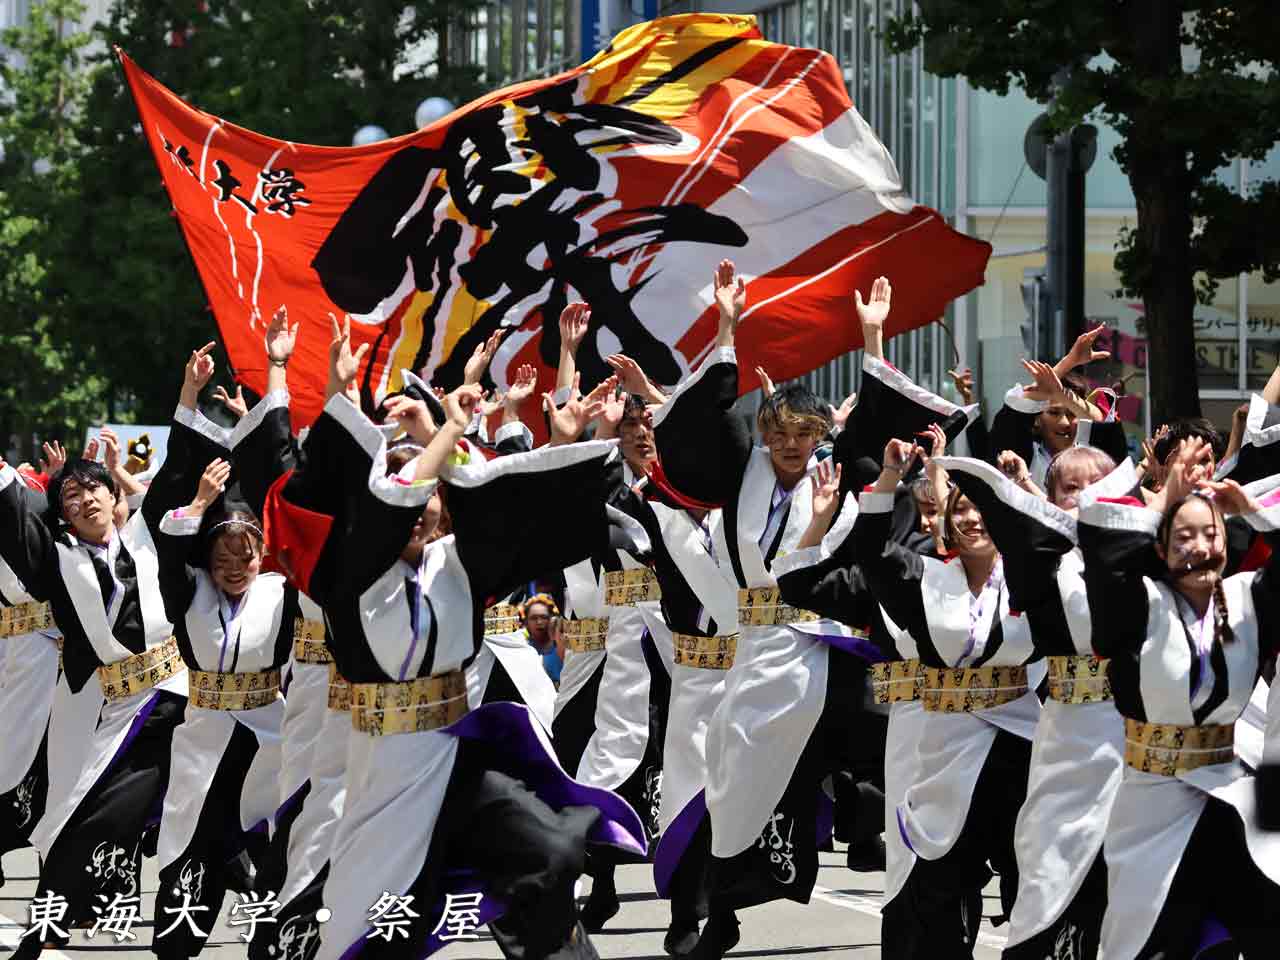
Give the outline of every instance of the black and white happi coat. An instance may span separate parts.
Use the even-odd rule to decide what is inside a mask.
[[[1127,461],[1081,494],[1079,528],[1090,608],[1106,611],[1106,624],[1093,631],[1096,652],[1110,658],[1109,675],[1117,709],[1123,717],[1145,722],[1188,726],[1235,724],[1249,703],[1261,668],[1280,648],[1280,578],[1272,560],[1263,569],[1229,576],[1222,583],[1234,640],[1226,646],[1212,641],[1214,608],[1202,622],[1169,584],[1153,575],[1161,566],[1153,551],[1161,517],[1130,495],[1139,488],[1132,461]],[[1210,798],[1230,804],[1241,817],[1249,856],[1271,883],[1280,884],[1280,834],[1260,832],[1254,820],[1254,779],[1236,759],[1168,777],[1126,766],[1113,804],[1104,844],[1108,875],[1108,905],[1103,924],[1100,957],[1115,960],[1137,956],[1150,937],[1188,845]],[[1273,538],[1280,525],[1280,504],[1245,517],[1252,528]],[[1280,477],[1252,484],[1255,495],[1276,490]],[[1231,885],[1231,876],[1204,878],[1207,883]],[[1198,634],[1208,630],[1207,643],[1199,643]]]
[[[284,527],[271,548],[292,559],[295,572],[307,569],[305,589],[326,611],[337,670],[352,684],[402,682],[465,669],[483,639],[483,609],[549,564],[565,567],[608,541],[609,528],[601,484],[603,462],[615,453],[613,443],[576,444],[482,462],[478,454],[444,471],[455,534],[432,543],[415,569],[398,558],[436,483],[405,485],[385,475],[385,438],[344,396],[333,396],[306,438],[302,466],[280,479],[280,501],[297,513],[328,517],[319,539]],[[604,814],[588,838],[642,852],[643,832],[635,813],[614,795],[575,784],[559,770],[545,733],[523,705],[487,704],[446,728],[378,736],[353,729],[349,736],[344,807],[333,842],[323,900],[333,916],[321,927],[319,957],[331,958],[358,951],[370,931],[369,909],[385,893],[414,893],[424,935],[439,918],[449,878],[441,873],[450,838],[446,818],[459,815],[445,801],[463,741],[486,741],[490,758],[533,789],[559,789],[559,803],[596,805]],[[288,442],[288,396],[270,393],[248,416],[235,448],[237,466],[261,458],[275,460],[269,449]],[[527,511],[528,501],[558,495],[559,511]],[[491,904],[480,912],[484,920],[495,916]]]
[[[1027,620],[1011,605],[1008,585],[996,574],[983,591],[977,621],[971,624],[971,605],[975,602],[960,560],[945,562],[904,549],[890,539],[894,495],[863,492],[852,534],[856,559],[881,606],[898,628],[912,636],[921,665],[935,667],[1023,666],[1036,657]],[[973,791],[999,730],[1031,741],[1040,712],[1040,702],[1034,691],[1044,671],[1029,670],[1029,690],[1014,701],[970,713],[921,712],[916,751],[918,770],[896,811],[897,824],[915,855],[937,861],[952,848],[965,824]]]
[[[619,792],[640,814],[651,834],[659,802],[658,789],[662,775],[661,724],[654,724],[653,700],[658,699],[658,713],[666,713],[660,697],[667,685],[671,661],[670,643],[658,646],[661,634],[647,641],[644,608],[658,609],[655,600],[628,606],[605,604],[605,577],[609,572],[647,569],[650,543],[636,520],[634,541],[644,549],[606,549],[565,569],[565,616],[570,619],[609,618],[604,650],[566,651],[555,702],[554,740],[560,762],[578,781]],[[622,517],[634,519],[642,507],[638,488],[645,483],[623,460],[608,467],[606,502]]]
[[[706,746],[708,769],[706,800],[712,823],[712,852],[717,858],[728,859],[756,845],[773,849],[793,827],[775,815],[829,701],[830,649],[850,647],[855,631],[844,624],[827,619],[784,625],[742,625],[735,663],[726,680],[726,691],[710,722]],[[811,520],[811,484],[804,478],[789,492],[779,486],[768,449],[752,447],[741,420],[729,411],[738,395],[738,368],[734,348],[717,348],[654,415],[655,436],[664,474],[678,494],[698,502],[723,505],[722,522],[712,531],[715,563],[731,590],[773,586]],[[836,439],[836,458],[843,468],[843,488],[850,491],[867,472],[867,456],[878,456],[890,436],[911,436],[929,422],[946,421],[948,432],[958,432],[972,414],[924,391],[883,361],[868,356],[864,362],[867,384],[851,425]],[[782,840],[785,863],[796,854],[795,845]],[[796,881],[790,868],[780,876],[786,886]],[[812,748],[807,755],[819,769],[824,763]],[[806,900],[813,876],[795,897]],[[861,698],[861,689],[839,695]]]
[[[165,643],[173,635],[159,587],[159,562],[151,531],[165,511],[191,500],[196,487],[161,467],[138,511],[102,546],[84,543],[65,532],[55,534],[18,493],[13,467],[0,469],[0,522],[9,530],[0,539],[0,552],[36,597],[48,600],[64,638],[63,660],[65,676],[72,695],[100,682],[94,674],[97,666],[111,664]],[[103,703],[81,756],[84,760],[72,789],[51,796],[43,818],[32,833],[31,843],[46,857],[82,800],[107,772],[162,697],[186,699],[187,685],[186,671],[181,669],[152,688]],[[184,432],[196,442],[209,440],[220,443],[224,432],[198,413],[179,406],[174,425],[186,428],[171,435],[170,443],[181,443]],[[111,588],[107,594],[95,571],[94,556],[105,560]]]
[[[1014,842],[1019,874],[1017,899],[1011,914],[1008,947],[1015,947],[1058,924],[1102,856],[1106,826],[1123,773],[1124,723],[1111,700],[1069,704],[1050,698],[1044,701],[1033,739],[1027,793],[1016,823]],[[1021,489],[990,464],[970,459],[942,456],[936,460],[977,507],[998,548],[1031,631],[1033,647],[1042,657],[1093,657],[1093,622],[1084,578],[1084,556],[1077,547],[1077,520],[1042,498]],[[1059,931],[1064,940],[1095,945],[1098,926],[1086,930],[1077,919],[1070,922],[1076,929]]]
[[[0,853],[23,846],[44,811],[49,781],[47,739],[49,720],[59,676],[58,632],[53,623],[37,630],[0,638],[0,728],[6,732],[0,744]],[[0,559],[0,609],[36,602],[7,563]]]
[[[1034,481],[1042,490],[1046,488],[1046,477],[1053,456],[1035,434],[1036,417],[1050,407],[1048,402],[1026,398],[1022,384],[1015,384],[1006,394],[1004,404],[994,417],[990,434],[989,455],[994,458],[1007,449],[1015,452],[1024,460]],[[1104,421],[1077,420],[1075,445],[1095,447],[1107,453],[1117,462],[1127,457],[1127,444],[1122,424],[1116,419],[1114,410],[1110,410]]]
[[[183,722],[173,734],[169,782],[158,840],[157,859],[162,883],[158,903],[187,892],[196,903],[204,893],[220,902],[225,883],[221,876],[225,863],[246,846],[247,835],[256,830],[265,837],[269,822],[279,805],[279,784],[282,765],[281,734],[285,704],[279,692],[270,703],[250,709],[228,710],[201,708],[189,702]],[[183,661],[192,670],[221,674],[240,674],[279,670],[290,656],[299,609],[298,592],[278,573],[261,573],[242,596],[231,599],[218,589],[208,571],[199,565],[202,517],[170,511],[161,520],[155,538],[161,565],[161,586]],[[230,809],[210,809],[210,803],[225,804],[230,800]]]

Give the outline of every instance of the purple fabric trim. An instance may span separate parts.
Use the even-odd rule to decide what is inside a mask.
[[[647,847],[642,821],[628,803],[611,791],[580,784],[567,775],[536,733],[530,712],[523,704],[497,702],[481,706],[440,731],[459,738],[484,741],[495,747],[494,756],[502,766],[496,768],[520,781],[556,811],[568,806],[595,806],[602,814],[587,836],[590,842],[609,844],[645,856]],[[432,906],[432,917],[438,922],[443,912],[446,893],[483,892],[483,882],[469,869],[451,869],[446,872],[439,898]],[[484,924],[501,916],[507,907],[500,899],[485,895],[480,904],[480,923]],[[351,960],[358,956],[367,938],[367,932],[348,947],[339,960]],[[426,957],[444,944],[434,935],[430,935],[421,957]]]
[[[856,636],[846,636],[838,634],[818,634],[816,638],[837,649],[873,663],[888,661],[892,658],[867,638]]]
[[[1203,920],[1200,931],[1199,940],[1193,955],[1193,960],[1198,957],[1205,951],[1221,944],[1232,940],[1230,932],[1215,916],[1209,915]]]
[[[272,817],[273,822],[278,822],[280,818],[290,811],[293,806],[299,802],[299,798],[311,782],[307,779],[282,804],[278,806]]]
[[[900,810],[895,809],[895,814],[901,837],[905,845],[913,854],[916,853],[910,841],[901,812]]]
[[[816,846],[821,849],[827,846],[833,838],[834,830],[834,804],[832,800],[820,786],[817,792],[816,827]]]
[[[130,727],[120,745],[109,763],[104,769],[98,780],[107,776],[115,765],[125,753],[142,728],[157,703],[160,691],[154,689],[147,700],[139,709],[132,721]]]
[[[588,835],[589,841],[617,846],[643,857],[648,853],[642,821],[628,803],[612,791],[585,785],[574,780],[563,770],[535,731],[528,708],[522,704],[495,702],[476,709],[442,731],[460,738],[485,741],[500,748],[496,755],[504,765],[502,771],[521,781],[554,809],[570,806],[595,806],[602,815]]]
[[[659,838],[654,856],[654,875],[656,892],[660,898],[669,898],[669,888],[676,869],[706,813],[705,791],[699,791],[681,810]]]

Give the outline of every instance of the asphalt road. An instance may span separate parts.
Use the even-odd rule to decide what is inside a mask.
[[[813,899],[809,904],[773,903],[741,912],[741,941],[728,957],[755,958],[879,958],[879,909],[883,885],[882,873],[853,873],[844,866],[843,849],[821,855],[821,867]],[[650,869],[642,866],[620,867],[616,878],[623,909],[593,941],[602,958],[630,958],[634,960],[667,960],[661,945],[669,917],[669,905],[654,895]],[[33,851],[17,851],[4,856],[3,864],[8,880],[0,892],[0,958],[12,949],[25,925],[28,898],[34,893],[37,865]],[[151,924],[148,920],[132,928],[138,939],[118,945],[106,932],[85,940],[85,931],[73,931],[72,943],[62,951],[45,951],[44,960],[150,957]],[[202,957],[212,960],[241,960],[247,954],[239,935],[245,928],[228,926],[229,898]],[[477,941],[452,943],[435,956],[445,960],[487,960],[502,957],[495,945],[484,935]],[[1004,929],[994,931],[985,920],[974,956],[980,960],[997,960],[1004,941]],[[157,879],[153,860],[146,860],[143,878],[143,916],[150,918]],[[989,889],[984,912],[989,916],[999,911],[994,884]]]

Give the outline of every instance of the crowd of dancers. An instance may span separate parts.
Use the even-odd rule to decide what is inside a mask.
[[[834,408],[803,386],[769,384],[753,430],[735,407],[742,378],[734,348],[746,287],[726,260],[712,279],[720,322],[711,352],[684,381],[663,389],[624,355],[608,358],[616,374],[583,396],[574,358],[592,319],[585,303],[564,310],[557,390],[540,397],[548,443],[536,448],[520,411],[536,404],[534,368],[523,368],[502,398],[481,387],[498,338],[478,347],[460,387],[445,395],[406,371],[402,391],[362,410],[348,324],[333,323],[326,405],[304,436],[291,432],[287,371],[299,331],[282,307],[265,332],[268,392],[251,408],[219,391],[239,421],[229,430],[202,415],[197,401],[213,374],[212,343],[190,354],[163,464],[144,487],[109,432],[81,459],[50,446],[48,471],[0,467],[0,852],[30,845],[40,854],[40,878],[16,957],[33,957],[138,905],[142,856],[158,860],[152,952],[164,959],[199,955],[228,894],[237,897],[251,960],[423,956],[485,924],[508,958],[595,958],[591,937],[619,911],[615,867],[648,860],[671,917],[664,944],[671,956],[718,960],[739,941],[739,913],[777,899],[810,900],[821,848],[844,841],[851,870],[885,870],[881,955],[892,960],[972,957],[985,886],[998,875],[1008,960],[1275,957],[1280,941],[1280,836],[1258,829],[1252,771],[1280,757],[1280,697],[1269,697],[1280,633],[1280,589],[1270,553],[1280,520],[1280,374],[1240,412],[1228,442],[1205,420],[1170,423],[1130,461],[1112,392],[1085,387],[1080,369],[1103,357],[1087,332],[1056,366],[1031,361],[987,430],[968,373],[954,373],[964,406],[933,394],[884,361],[883,331],[893,292],[883,277],[849,308],[866,344],[861,395]],[[540,651],[556,638],[566,653],[554,685]]]

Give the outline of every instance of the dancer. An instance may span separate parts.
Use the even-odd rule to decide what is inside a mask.
[[[1276,571],[1271,560],[1260,570],[1223,577],[1226,555],[1223,514],[1235,514],[1272,540],[1280,522],[1274,500],[1280,476],[1243,488],[1231,481],[1213,482],[1199,462],[1203,441],[1182,440],[1164,486],[1147,507],[1129,496],[1137,487],[1137,476],[1129,461],[1082,493],[1079,530],[1090,608],[1107,611],[1107,628],[1093,633],[1097,652],[1110,657],[1109,680],[1125,726],[1125,771],[1113,805],[1104,846],[1108,875],[1108,899],[1100,955],[1107,960],[1192,958],[1200,948],[1207,920],[1223,927],[1246,960],[1271,956],[1280,928],[1280,846],[1276,834],[1261,834],[1253,821],[1253,780],[1233,758],[1233,726],[1248,702],[1261,666],[1275,657],[1280,628]]]
[[[642,849],[641,828],[628,807],[612,795],[575,784],[559,772],[525,707],[491,703],[468,713],[463,671],[482,637],[481,598],[504,594],[536,573],[538,560],[573,562],[609,535],[599,480],[611,447],[601,444],[548,449],[487,463],[473,461],[446,469],[455,534],[424,550],[431,529],[424,511],[444,461],[453,456],[480,393],[466,386],[448,399],[449,421],[437,427],[429,421],[425,404],[401,397],[389,410],[426,449],[405,468],[407,484],[385,475],[386,441],[345,395],[359,365],[335,320],[329,401],[304,443],[305,460],[273,489],[264,508],[269,526],[278,530],[306,515],[324,518],[313,537],[295,523],[272,548],[322,605],[331,624],[334,659],[352,687],[352,724],[346,800],[332,851],[323,902],[333,916],[321,928],[320,957],[431,951],[446,892],[459,893],[446,870],[451,865],[472,867],[507,911],[495,929],[504,947],[529,957],[594,955],[578,924],[571,891],[587,837]],[[372,938],[378,901],[387,895],[416,903],[405,943]],[[277,394],[257,417],[258,442],[244,442],[245,453],[288,441],[288,412]],[[551,496],[554,489],[563,511],[531,517],[519,504],[529,498]],[[496,902],[488,899],[480,916],[491,919]]]

